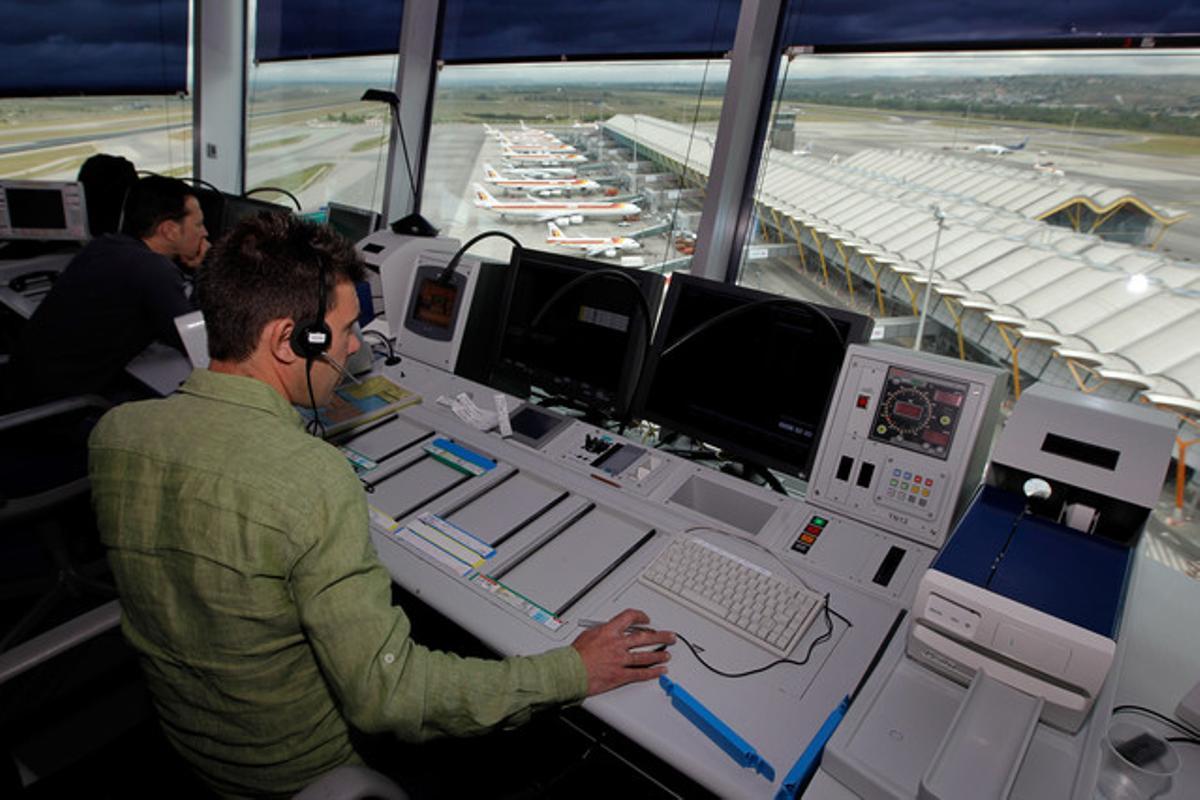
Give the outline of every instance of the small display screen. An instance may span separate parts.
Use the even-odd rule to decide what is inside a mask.
[[[11,225],[15,229],[65,229],[67,226],[62,193],[56,189],[7,188],[6,193],[7,207]]]
[[[413,317],[419,321],[443,329],[449,329],[453,323],[454,311],[459,290],[457,286],[440,283],[435,279],[427,278],[422,281],[417,294]]]
[[[879,406],[870,433],[870,439],[944,460],[948,457],[957,423],[969,388],[967,384],[929,376],[892,366],[888,371]]]

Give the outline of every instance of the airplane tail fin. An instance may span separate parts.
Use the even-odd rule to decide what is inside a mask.
[[[557,239],[564,238],[565,236],[564,232],[552,221],[547,223],[548,225],[548,239]]]
[[[483,165],[485,174],[488,179],[493,181],[501,179],[500,175],[497,171],[491,164],[486,163]]]
[[[479,183],[474,183],[475,195],[475,205],[479,207],[489,207],[495,203],[495,198]]]
[[[1027,135],[1020,143],[1012,148],[1014,150],[1019,150],[1024,149],[1029,140]]]

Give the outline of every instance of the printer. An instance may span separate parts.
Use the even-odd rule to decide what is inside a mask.
[[[1174,441],[1174,419],[1148,406],[1114,401],[1038,383],[1022,394],[997,441],[988,475],[939,556],[919,582],[906,649],[911,658],[958,682],[968,685],[978,672],[1042,700],[1041,720],[1069,732],[1079,730],[1104,682],[1112,662],[1132,551],[1160,492]]]

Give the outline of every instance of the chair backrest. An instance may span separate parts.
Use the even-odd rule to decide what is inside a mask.
[[[128,191],[138,180],[137,172],[132,162],[123,157],[106,154],[96,154],[87,159],[80,169],[76,180],[83,184],[87,209],[90,235],[94,237],[118,231],[122,208]]]

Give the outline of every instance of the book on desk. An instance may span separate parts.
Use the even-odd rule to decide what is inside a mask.
[[[332,401],[316,410],[325,429],[327,437],[332,437],[369,423],[394,412],[421,402],[420,395],[399,385],[382,375],[374,375],[360,382],[344,384],[335,390]],[[313,409],[297,405],[299,412],[306,422],[313,418]]]

